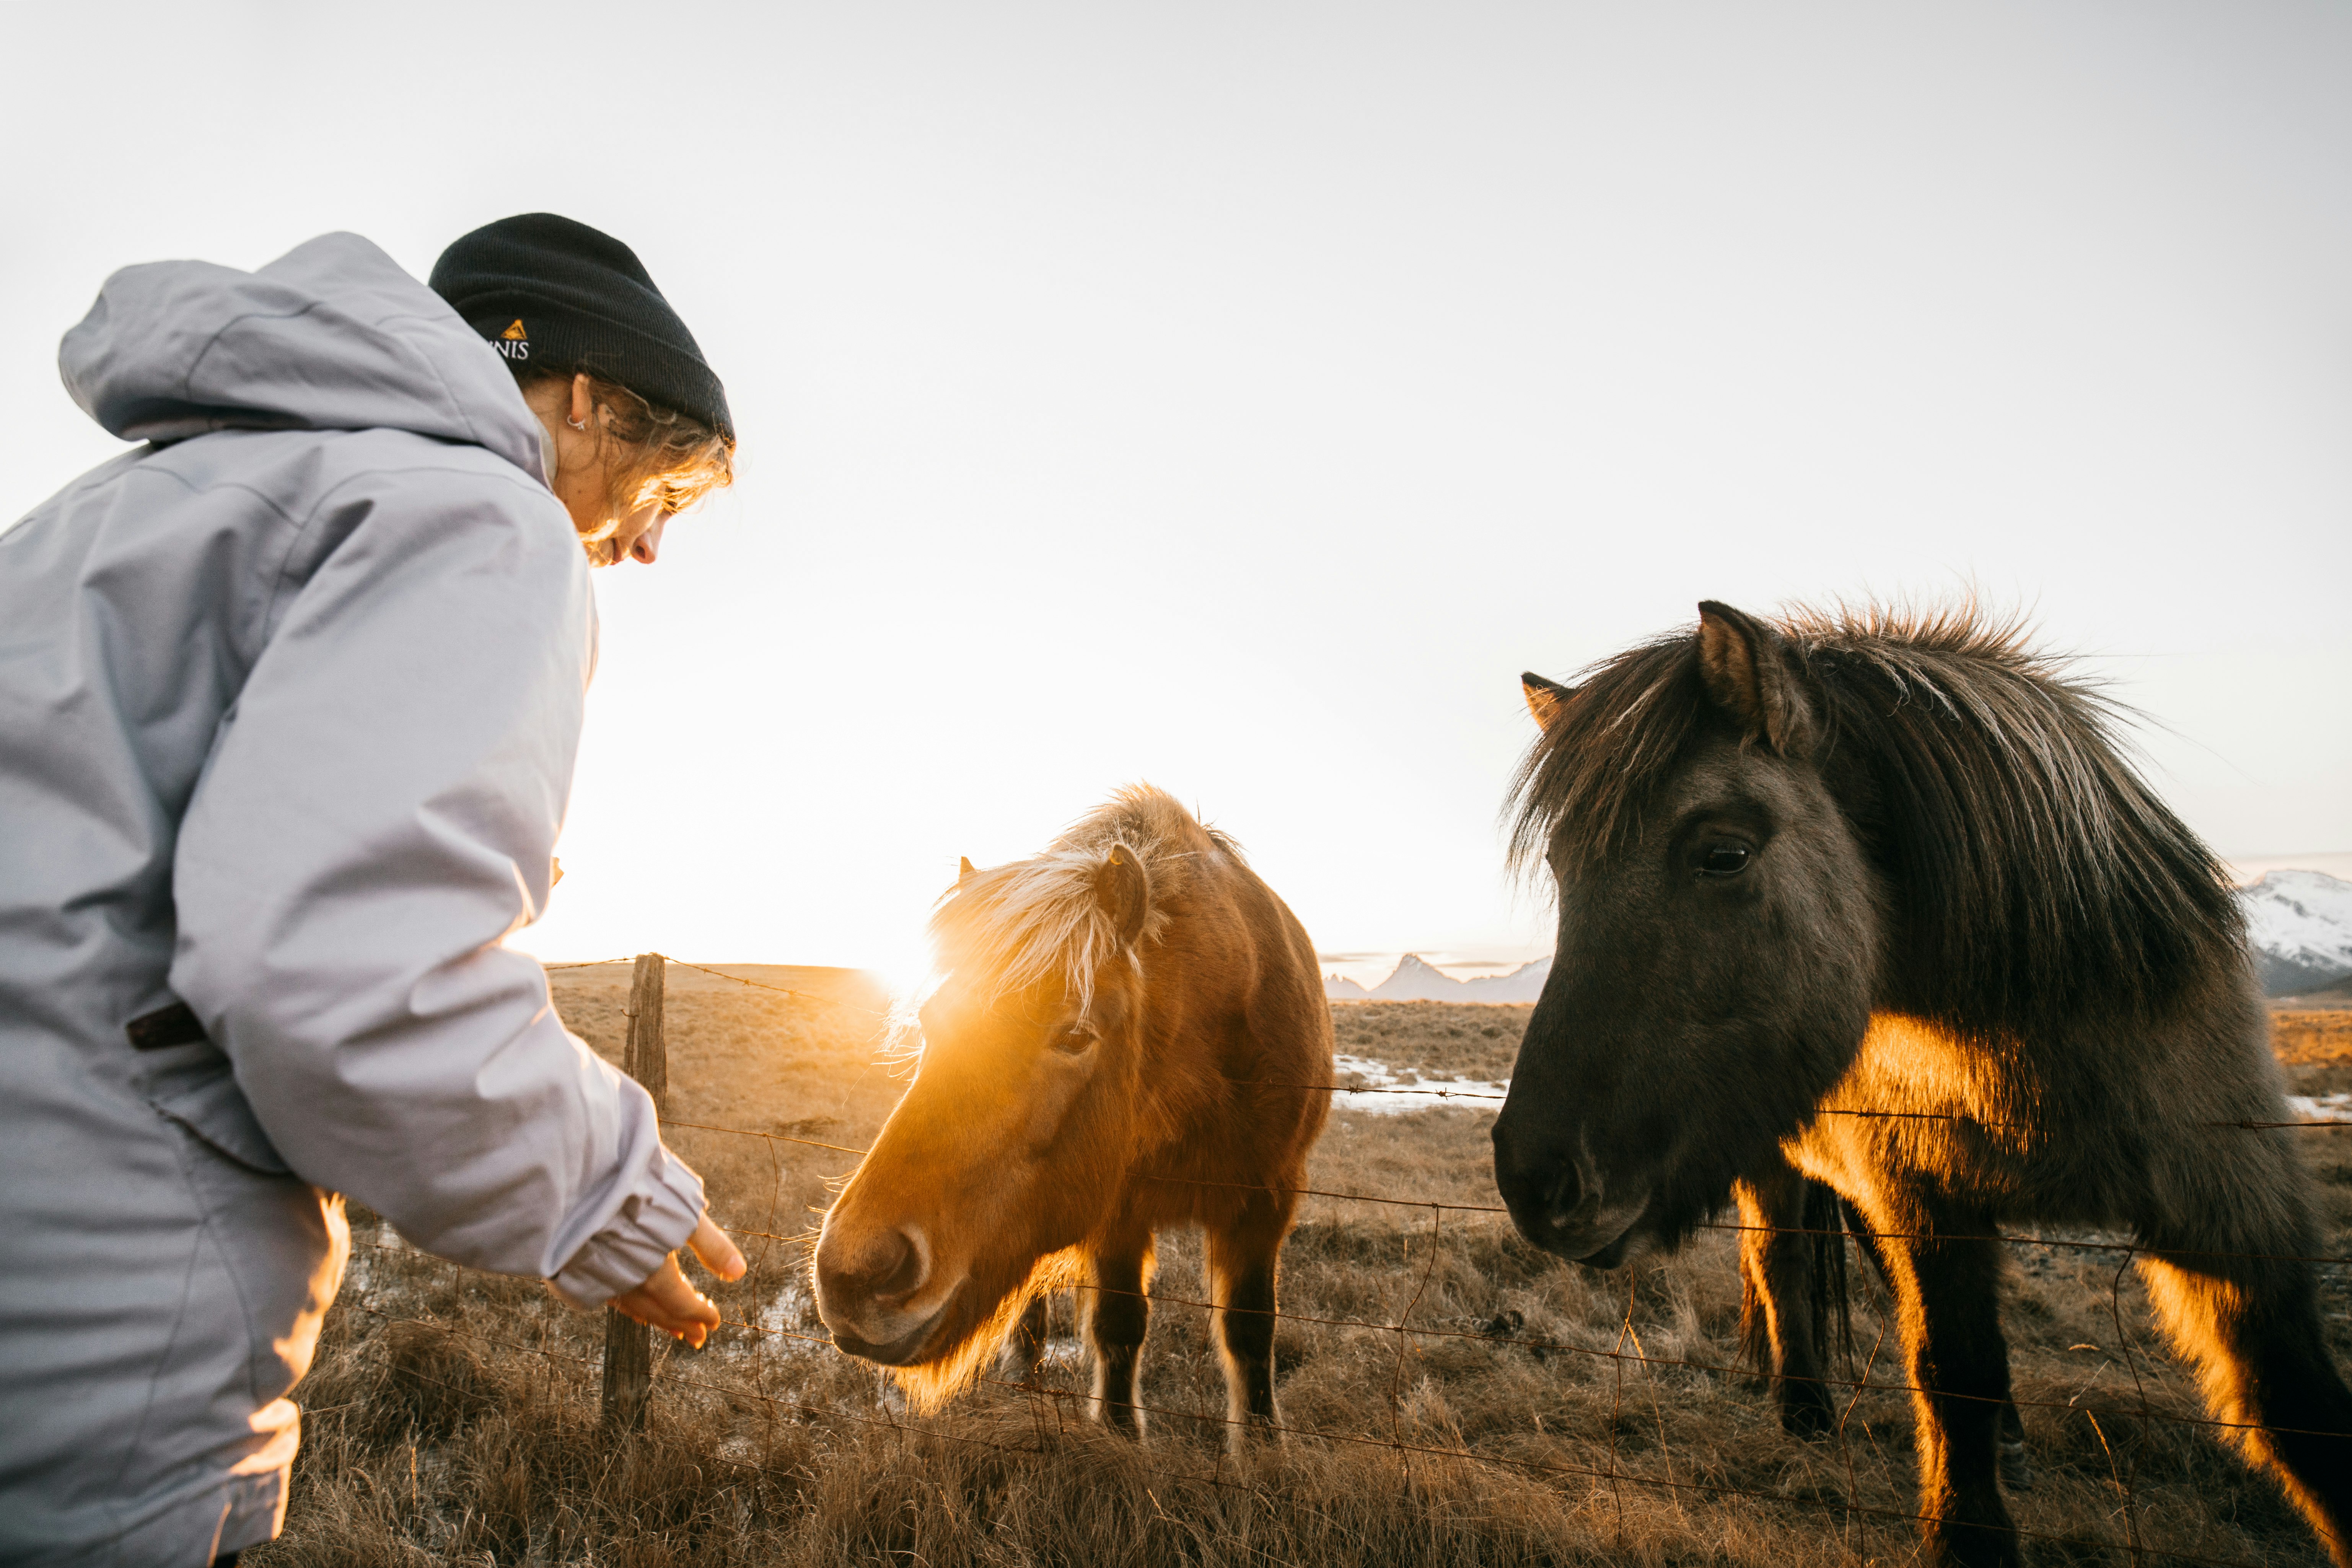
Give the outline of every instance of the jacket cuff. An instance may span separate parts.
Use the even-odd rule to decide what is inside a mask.
[[[608,1225],[591,1237],[549,1281],[568,1305],[592,1310],[615,1296],[641,1286],[695,1230],[706,1207],[701,1180],[692,1170],[663,1147],[632,1194],[625,1200]]]

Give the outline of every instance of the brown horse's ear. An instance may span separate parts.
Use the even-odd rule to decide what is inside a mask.
[[[1150,911],[1150,891],[1149,875],[1139,857],[1128,846],[1114,844],[1109,847],[1095,871],[1094,889],[1097,903],[1109,919],[1121,947],[1132,947],[1142,934]]]
[[[958,879],[959,887],[977,874],[977,869],[968,857],[960,857],[960,869]]]
[[[1760,737],[1782,755],[1800,756],[1811,749],[1813,731],[1812,710],[1800,678],[1786,657],[1784,640],[1771,627],[1736,609],[1713,600],[1700,603],[1700,669],[1709,698],[1752,737]]]
[[[1574,689],[1548,679],[1532,672],[1523,672],[1521,679],[1523,694],[1529,710],[1540,729],[1549,730],[1575,693]]]

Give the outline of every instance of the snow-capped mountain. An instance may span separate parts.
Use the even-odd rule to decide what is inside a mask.
[[[2274,995],[2320,988],[2352,977],[2352,882],[2314,870],[2271,870],[2238,893],[2246,920],[2249,940],[2265,992]]]
[[[2278,995],[2315,990],[2352,980],[2352,881],[2307,869],[2274,869],[2238,892],[2261,982],[2267,994]],[[1436,1000],[1460,1002],[1532,1002],[1538,999],[1552,961],[1541,958],[1506,974],[1461,982],[1415,954],[1406,953],[1387,978],[1370,989],[1342,976],[1326,975],[1326,994],[1333,1000]]]
[[[1342,976],[1326,976],[1326,995],[1334,1000],[1433,1000],[1471,1003],[1524,1003],[1537,1000],[1551,964],[1549,957],[1534,961],[1505,974],[1465,981],[1455,979],[1414,953],[1406,953],[1390,975],[1370,990]]]

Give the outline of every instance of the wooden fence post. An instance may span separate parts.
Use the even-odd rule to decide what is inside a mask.
[[[646,1428],[649,1408],[651,1329],[607,1307],[601,1419],[606,1432],[639,1432]],[[629,996],[624,1069],[649,1092],[657,1115],[666,1115],[667,1068],[663,1018],[666,960],[660,953],[647,952],[636,957]]]

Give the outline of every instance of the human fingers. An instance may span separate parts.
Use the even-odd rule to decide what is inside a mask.
[[[746,1260],[726,1234],[706,1213],[687,1244],[705,1268],[723,1280],[731,1281],[740,1278],[746,1270]]]
[[[709,1331],[721,1321],[719,1309],[687,1282],[673,1255],[639,1287],[614,1298],[612,1305],[625,1315],[700,1348]]]

